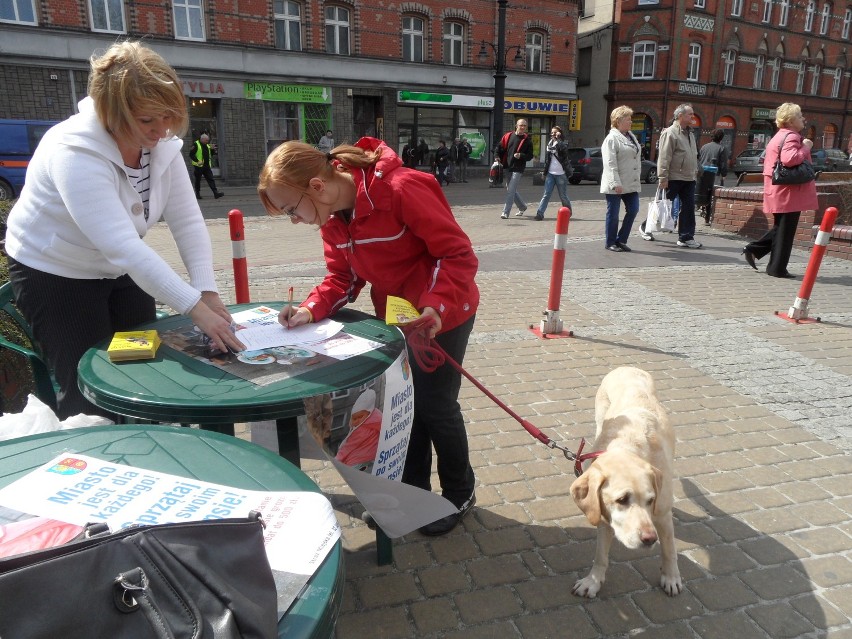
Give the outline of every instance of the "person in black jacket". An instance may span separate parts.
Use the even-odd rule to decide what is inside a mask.
[[[435,175],[440,186],[443,183],[448,185],[450,182],[449,174],[450,158],[450,150],[446,147],[446,143],[443,139],[439,141],[439,145],[435,152]]]
[[[519,119],[516,123],[515,131],[504,135],[497,149],[497,156],[508,173],[507,188],[507,194],[501,218],[506,220],[514,202],[519,209],[515,216],[522,217],[527,208],[526,203],[517,190],[520,179],[525,169],[526,163],[533,159],[533,146],[532,141],[527,132],[528,124],[525,119]]]
[[[568,154],[568,145],[564,142],[562,128],[554,125],[551,130],[551,138],[548,143],[544,166],[545,170],[545,176],[544,191],[536,212],[536,220],[540,221],[544,219],[544,212],[549,202],[554,186],[557,187],[562,205],[571,208],[571,203],[567,193],[568,178],[572,172]]]

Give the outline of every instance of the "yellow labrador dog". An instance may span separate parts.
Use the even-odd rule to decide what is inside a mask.
[[[672,472],[675,438],[664,408],[657,399],[653,379],[649,373],[634,367],[620,367],[605,375],[596,396],[595,416],[597,427],[594,451],[603,451],[583,474],[572,483],[571,495],[592,525],[597,526],[597,547],[592,569],[586,577],[577,581],[573,589],[574,594],[594,599],[604,582],[613,535],[628,548],[650,547],[659,540],[662,554],[661,586],[668,595],[677,596],[683,589],[677,562],[672,515]]]

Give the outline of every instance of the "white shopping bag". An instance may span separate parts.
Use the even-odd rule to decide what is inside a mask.
[[[673,231],[675,227],[674,220],[672,216],[672,202],[665,197],[665,191],[658,188],[656,192],[653,200],[649,203],[647,216],[644,229],[646,233],[660,232],[665,229]]]

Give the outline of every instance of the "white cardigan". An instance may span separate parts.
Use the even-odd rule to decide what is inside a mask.
[[[59,276],[78,279],[116,278],[126,273],[147,293],[181,313],[188,313],[200,299],[202,291],[217,291],[212,262],[212,248],[208,232],[180,152],[183,141],[176,138],[160,141],[150,154],[149,220],[144,219],[142,199],[130,183],[117,144],[97,118],[92,100],[87,98],[80,102],[80,112],[50,129],[43,137],[28,168],[24,188],[8,219],[6,250],[11,257],[29,267]],[[149,228],[162,219],[169,225],[191,282],[185,282],[143,239]]]
[[[636,138],[632,132],[628,131],[628,135],[632,138],[633,144],[616,128],[612,128],[602,144],[602,161],[603,167],[600,190],[604,194],[615,194],[615,188],[621,186],[624,193],[640,192],[641,188],[641,148]]]

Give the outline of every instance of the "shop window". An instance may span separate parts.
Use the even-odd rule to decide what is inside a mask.
[[[174,0],[173,6],[175,25],[175,35],[176,39],[201,40],[205,39],[203,24],[203,11],[202,0]]]
[[[825,2],[823,6],[821,17],[820,30],[820,35],[825,35],[829,32],[832,7],[831,3]]]
[[[806,10],[805,17],[804,28],[803,26],[805,32],[810,32],[813,28],[814,19],[816,7],[814,0],[809,0]]]
[[[320,139],[327,130],[331,129],[331,118],[330,107],[327,105],[307,103],[301,106],[303,112],[304,130],[304,140],[310,144],[317,145]]]
[[[789,18],[790,0],[780,0],[779,5],[779,19],[778,23],[780,27],[786,27],[788,24]]]
[[[688,59],[687,76],[687,81],[697,82],[699,78],[700,63],[701,55],[701,45],[697,43],[691,43],[689,47]]]
[[[632,79],[651,79],[654,77],[656,57],[656,43],[648,41],[634,43],[633,51]]]
[[[101,32],[124,33],[125,31],[123,0],[90,0],[91,27],[93,31]]]
[[[423,52],[424,34],[424,19],[413,16],[403,16],[402,21],[402,44],[403,60],[407,62],[424,62]]]
[[[545,37],[543,33],[534,31],[529,31],[526,37],[526,46],[525,50],[526,56],[526,70],[540,73],[544,71],[544,47]]]
[[[742,16],[743,4],[744,0],[732,0],[731,11],[731,16],[738,17]]]
[[[443,63],[451,65],[464,65],[464,25],[458,22],[445,22],[443,28]]]
[[[299,3],[289,0],[274,0],[275,47],[279,49],[293,51],[301,51],[301,7]]]
[[[325,26],[326,52],[330,54],[343,55],[350,55],[350,10],[341,6],[327,6],[325,9]]]
[[[736,64],[736,50],[730,49],[726,52],[724,64],[724,84],[728,86],[734,86]]]
[[[0,22],[9,22],[36,25],[34,2],[32,0],[2,0],[0,3]]]
[[[267,144],[267,154],[269,153],[284,141],[300,139],[298,104],[278,102],[264,102],[265,118],[265,129]]]

